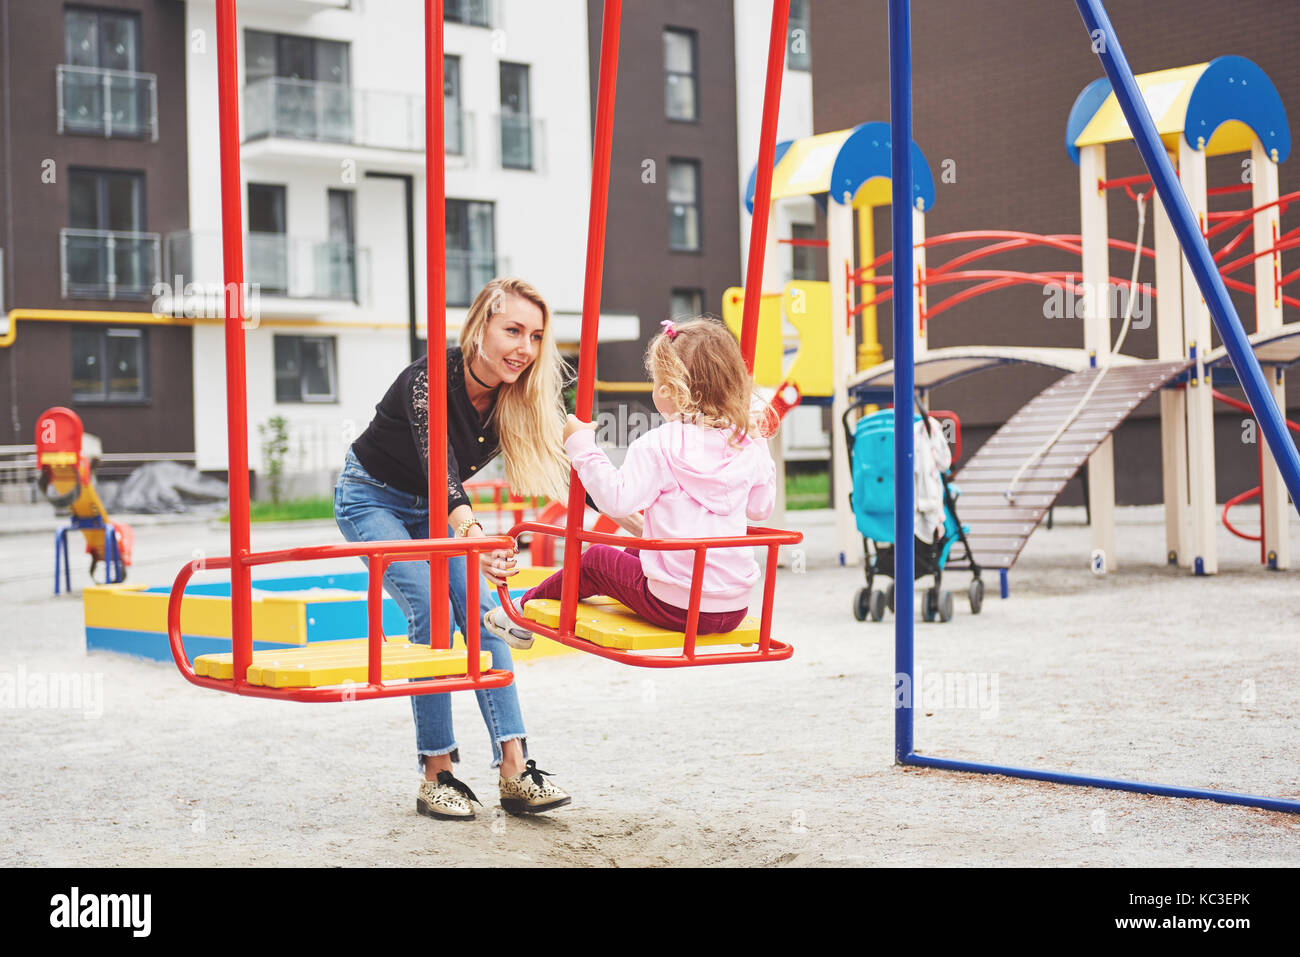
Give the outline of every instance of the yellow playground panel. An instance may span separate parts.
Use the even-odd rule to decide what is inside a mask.
[[[683,633],[658,627],[643,620],[630,609],[612,598],[601,596],[580,601],[575,622],[575,636],[604,647],[625,650],[646,650],[666,648],[682,649],[684,638]],[[748,647],[759,642],[760,622],[755,616],[747,616],[737,628],[730,632],[719,634],[698,634],[696,645],[740,645]],[[534,599],[526,604],[523,610],[526,617],[548,627],[559,628],[560,602],[556,600]]]
[[[368,681],[368,639],[345,640],[321,642],[309,647],[255,651],[247,675],[248,684],[273,688],[334,686],[351,682],[360,684]],[[464,674],[467,670],[467,654],[464,650],[432,649],[425,645],[412,645],[403,638],[387,640],[381,650],[383,680],[418,679]],[[196,674],[226,680],[233,677],[233,653],[202,654],[193,661]],[[489,652],[480,652],[480,670],[490,670],[492,657]]]
[[[755,383],[764,387],[777,388],[787,381],[793,383],[804,397],[830,397],[833,393],[833,371],[831,359],[832,320],[830,306],[830,283],[800,280],[790,282],[781,293],[764,293],[761,299],[754,367]],[[739,338],[744,304],[744,289],[732,286],[724,292],[722,307],[723,319],[730,330]],[[792,364],[785,370],[783,320],[788,321],[798,334],[798,346]]]

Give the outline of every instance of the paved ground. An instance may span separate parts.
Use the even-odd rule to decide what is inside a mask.
[[[517,677],[534,758],[574,795],[573,806],[534,821],[505,817],[497,808],[486,737],[472,697],[458,694],[453,705],[464,758],[459,773],[489,805],[473,823],[438,823],[414,815],[413,731],[405,700],[314,706],[236,698],[187,686],[171,666],[84,651],[80,598],[86,569],[74,563],[74,596],[50,596],[51,545],[47,531],[0,536],[0,742],[0,864],[629,865],[700,864],[1300,865],[1300,817],[1239,807],[892,766],[892,625],[854,622],[849,606],[862,572],[832,563],[828,512],[802,512],[790,517],[808,536],[806,569],[779,572],[775,629],[798,648],[790,662],[659,675],[573,654],[521,665]],[[1072,510],[1058,510],[1055,530],[1037,532],[1013,574],[1011,600],[989,599],[977,618],[960,602],[953,623],[917,626],[917,657],[919,682],[916,748],[929,754],[1300,798],[1299,572],[1267,573],[1254,564],[1255,547],[1223,535],[1221,575],[1199,580],[1161,564],[1163,528],[1159,509],[1128,509],[1121,513],[1119,574],[1100,580],[1087,573],[1088,533]],[[137,527],[135,581],[167,583],[197,548],[224,553],[224,526],[193,522]],[[338,540],[331,524],[257,528],[255,548]],[[51,676],[86,676],[88,695],[77,707],[45,708],[35,689]]]

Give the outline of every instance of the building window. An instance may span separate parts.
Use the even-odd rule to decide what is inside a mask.
[[[500,110],[501,164],[503,168],[518,169],[534,169],[534,156],[530,102],[530,78],[528,65],[502,62],[500,66]]]
[[[347,43],[306,37],[247,30],[245,34],[245,124],[247,138],[269,135],[333,142],[351,142],[353,131],[349,47]]]
[[[127,12],[70,7],[65,10],[65,62],[58,67],[59,131],[110,136],[156,136],[156,78],[140,72],[140,23],[138,15]]]
[[[693,319],[703,315],[704,291],[698,288],[674,288],[671,293],[669,318],[678,321],[685,319]]]
[[[318,254],[321,260],[321,291],[326,298],[357,301],[354,194],[351,190],[329,189],[327,193],[329,228],[329,239],[320,249]]]
[[[275,389],[277,403],[324,403],[337,401],[335,353],[335,337],[276,335],[274,339]]]
[[[808,0],[791,0],[789,11],[788,28],[787,65],[790,70],[811,71],[811,55],[809,43],[810,12]]]
[[[669,169],[668,198],[670,209],[670,249],[680,251],[697,251],[701,249],[699,214],[699,162],[692,160],[670,159]]]
[[[490,0],[447,0],[444,4],[444,21],[474,26],[491,27]]]
[[[464,120],[461,103],[460,60],[459,56],[445,56],[444,61],[444,149],[447,154],[461,156],[465,154],[465,139]]]
[[[664,61],[666,90],[665,97],[667,119],[693,121],[698,120],[697,92],[696,31],[669,28],[664,30]]]
[[[61,231],[63,286],[64,296],[79,298],[147,298],[160,273],[160,236],[145,232],[144,174],[135,172],[74,169],[69,170],[69,227]]]
[[[80,327],[72,330],[72,364],[73,398],[75,402],[141,402],[148,400],[147,343],[145,331],[138,329]]]
[[[792,279],[812,281],[817,279],[816,268],[818,253],[822,251],[819,247],[795,244],[791,247],[792,265]],[[791,227],[792,234],[791,238],[795,240],[806,241],[815,239],[815,227],[810,224],[793,223]]]
[[[249,284],[256,284],[262,292],[270,294],[287,294],[289,283],[289,246],[286,231],[286,186],[248,183],[248,199],[247,276]]]
[[[447,305],[452,306],[468,306],[481,288],[497,274],[497,261],[495,249],[494,205],[488,202],[448,199],[445,204],[446,218],[446,277]]]

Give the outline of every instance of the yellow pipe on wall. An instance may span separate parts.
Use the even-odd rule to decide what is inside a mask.
[[[7,348],[15,342],[18,320],[37,321],[166,326],[223,325],[225,320],[221,318],[200,318],[120,311],[25,309],[11,309],[8,314],[9,327],[0,338],[0,348]],[[406,330],[406,324],[371,322],[321,321],[311,321],[311,327]],[[250,325],[250,329],[261,327],[290,328],[304,328],[305,320],[259,320]]]

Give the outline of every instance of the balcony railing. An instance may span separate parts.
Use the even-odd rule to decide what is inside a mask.
[[[544,125],[542,120],[525,115],[513,114],[497,114],[495,125],[498,135],[498,158],[501,168],[540,171],[545,167],[543,161]]]
[[[153,286],[161,279],[161,237],[156,233],[65,228],[60,230],[61,289],[63,298],[116,299],[144,299],[151,297]]]
[[[253,81],[245,87],[245,141],[274,137],[402,150],[421,151],[424,147],[424,97],[391,91],[357,90],[347,85],[276,77],[269,77]],[[447,110],[445,124],[446,151],[448,155],[468,156],[473,138],[472,116],[462,111]]]
[[[468,307],[481,288],[490,280],[510,273],[509,260],[495,253],[448,249],[446,253],[446,295],[447,305],[453,307]]]
[[[157,84],[155,74],[66,65],[57,65],[56,70],[58,133],[89,134],[110,137],[158,138]]]
[[[250,232],[244,235],[245,283],[256,287],[260,296],[349,301],[363,305],[369,300],[370,250],[351,244],[271,233]],[[167,281],[180,287],[173,291],[176,296],[185,295],[185,287],[195,283],[201,290],[222,284],[222,247],[220,234],[186,231],[169,234],[167,238]]]

